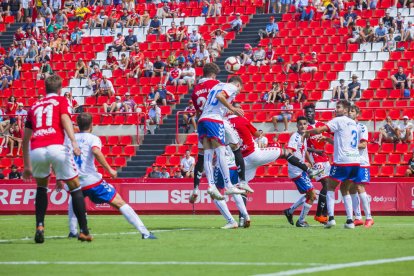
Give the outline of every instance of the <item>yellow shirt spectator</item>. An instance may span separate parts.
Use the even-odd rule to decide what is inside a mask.
[[[75,11],[75,16],[77,17],[84,18],[87,13],[91,13],[91,12],[88,8],[84,7],[78,7]]]

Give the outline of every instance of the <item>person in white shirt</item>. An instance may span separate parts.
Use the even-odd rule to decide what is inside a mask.
[[[189,177],[193,178],[194,177],[194,173],[195,159],[190,155],[190,151],[188,149],[185,154],[185,157],[181,159],[180,166],[181,172],[184,178],[185,177]]]
[[[226,30],[227,32],[232,31],[239,33],[242,27],[243,22],[242,22],[240,13],[236,13],[236,19],[230,22],[231,26],[232,27]]]
[[[413,139],[413,125],[410,121],[409,123],[409,117],[405,115],[404,117],[403,115],[403,123],[398,126],[398,130],[397,132],[399,135],[399,139],[403,142],[410,143]]]
[[[79,171],[79,178],[82,191],[85,197],[89,197],[91,201],[97,204],[106,203],[120,211],[128,222],[134,226],[141,234],[143,239],[157,239],[151,232],[149,232],[139,217],[135,212],[130,205],[125,202],[113,186],[102,179],[102,175],[98,172],[95,166],[95,158],[111,176],[113,178],[117,178],[117,171],[111,168],[101,150],[102,146],[101,140],[96,136],[91,133],[93,128],[92,119],[92,114],[84,112],[77,117],[77,122],[80,132],[74,135],[81,151],[81,155],[75,157],[75,162]],[[72,204],[69,204],[68,217],[69,215],[69,228],[70,232],[69,237],[77,237],[77,220],[72,208]],[[63,183],[59,182],[56,184],[61,188]]]
[[[193,85],[194,85],[196,77],[196,72],[194,68],[192,66],[191,62],[187,62],[186,65],[186,67],[182,70],[181,74],[181,78],[178,82],[178,86],[179,85],[187,84],[190,89]]]
[[[309,225],[305,219],[311,208],[316,197],[313,185],[307,173],[301,169],[289,163],[288,164],[288,176],[295,184],[299,192],[304,195],[288,209],[284,210],[284,213],[289,223],[293,225],[293,213],[298,207],[303,206],[300,216],[296,223],[296,227],[309,227]],[[307,138],[303,139],[302,136],[305,131],[308,127],[308,121],[306,117],[302,116],[297,118],[297,131],[290,138],[286,150],[291,154],[299,159],[300,161],[304,163],[307,155]]]
[[[324,228],[330,228],[336,225],[334,217],[335,191],[336,187],[341,184],[340,189],[343,197],[347,218],[344,227],[348,229],[356,228],[353,221],[352,199],[349,192],[350,186],[346,184],[347,179],[358,184],[360,181],[359,173],[360,165],[360,157],[358,149],[358,130],[357,123],[348,116],[351,105],[348,101],[340,100],[336,106],[336,118],[332,119],[324,126],[304,131],[303,137],[308,138],[310,134],[320,134],[325,132],[334,133],[334,161],[330,172],[330,176],[327,187],[327,207],[329,219]]]
[[[368,130],[366,126],[358,122],[357,118],[360,114],[360,109],[356,106],[352,106],[349,113],[350,118],[355,120],[357,122],[359,142],[358,146],[360,157],[360,168],[359,172],[360,178],[360,183],[351,183],[351,188],[350,190],[355,218],[354,222],[355,226],[359,226],[363,225],[367,228],[371,227],[374,223],[371,213],[370,207],[370,203],[365,189],[365,185],[370,183],[370,164],[368,150],[367,146],[368,144]],[[365,223],[362,220],[362,216],[360,206],[360,200],[362,203],[363,207],[366,218]]]
[[[259,148],[266,148],[268,144],[268,140],[266,136],[264,135],[262,130],[259,130],[259,132],[260,136],[257,138],[255,140]]]
[[[193,29],[191,34],[189,34],[188,39],[188,44],[186,45],[187,51],[193,49],[198,48],[201,37],[202,38],[200,34],[197,31],[197,29]]]
[[[99,85],[99,88],[94,95],[95,96],[101,96],[106,95],[104,96],[112,97],[115,93],[115,91],[112,82],[109,80],[107,78],[104,74],[102,77],[102,80]]]
[[[195,65],[199,67],[203,67],[205,64],[210,62],[210,55],[207,49],[206,50],[205,44],[201,44],[200,47],[195,54]]]
[[[402,41],[413,41],[414,39],[414,26],[413,26],[411,21],[408,21],[408,26],[405,28],[404,29],[402,36]]]

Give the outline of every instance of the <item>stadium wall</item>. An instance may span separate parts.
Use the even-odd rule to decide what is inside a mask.
[[[119,179],[110,181],[126,201],[141,214],[191,214],[195,213],[204,214],[217,212],[206,190],[202,190],[197,203],[193,205],[188,203],[190,193],[193,188],[192,181],[187,179]],[[374,214],[403,215],[414,215],[414,179],[400,178],[376,178],[367,188],[371,201],[371,207]],[[255,193],[248,196],[248,208],[251,214],[276,214],[287,208],[297,199],[299,195],[294,184],[286,178],[276,179],[259,179],[251,183]],[[30,184],[19,181],[8,181],[0,181],[0,215],[13,214],[34,214],[35,184]],[[66,191],[54,191],[54,185],[50,185],[48,213],[66,213],[69,196]],[[118,213],[107,204],[96,205],[87,200],[88,214],[110,214]],[[337,191],[336,200],[336,211],[343,212],[342,196]],[[230,210],[235,211],[236,207],[232,199],[227,198]],[[314,183],[317,189],[321,188],[319,183]],[[316,203],[312,210],[316,210]]]

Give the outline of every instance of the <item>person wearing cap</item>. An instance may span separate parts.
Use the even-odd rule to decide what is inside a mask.
[[[155,125],[155,128],[158,128],[161,121],[161,110],[157,105],[156,101],[155,100],[150,103],[150,108],[148,112],[148,118],[146,122],[148,132],[151,134],[154,134],[155,129],[154,128],[150,128],[151,125]]]
[[[26,121],[26,117],[28,113],[27,110],[24,109],[24,106],[22,102],[20,102],[16,105],[18,105],[17,110],[15,112],[16,118],[18,122],[24,122]]]
[[[171,28],[168,29],[166,33],[166,38],[167,42],[173,42],[178,40],[177,37],[177,32],[178,30],[174,21],[172,21],[171,24]]]
[[[122,36],[122,33],[118,33],[116,38],[114,40],[111,46],[108,47],[108,51],[113,51],[113,50],[118,52],[122,51],[124,43],[125,38],[126,37]]]
[[[413,41],[414,39],[414,27],[412,23],[412,21],[408,21],[408,23],[407,27],[404,28],[404,31],[402,35],[402,41]]]
[[[107,102],[103,103],[103,112],[104,116],[106,116],[111,113],[114,113],[121,112],[121,110],[123,106],[122,100],[120,96],[116,96],[115,99],[114,103],[113,101],[109,106]]]
[[[149,174],[148,177],[151,178],[162,178],[161,172],[159,170],[159,166],[155,163],[153,163],[152,166],[152,170]]]
[[[70,110],[71,109],[71,114],[76,113],[81,113],[83,111],[83,107],[79,106],[78,102],[74,99],[71,93],[72,92],[65,92],[64,95],[65,98],[67,98]]]
[[[183,123],[186,129],[186,132],[187,134],[190,128],[190,123],[193,127],[194,132],[197,132],[196,115],[196,110],[192,100],[189,100],[188,105],[184,110],[185,112],[189,112],[187,113],[183,113]]]
[[[191,33],[188,37],[188,42],[186,46],[186,50],[189,51],[193,49],[194,49],[198,48],[200,41],[202,37],[201,36],[197,31],[197,29],[193,29]]]
[[[200,44],[200,46],[197,50],[195,54],[195,61],[194,65],[199,67],[203,67],[206,63],[210,63],[210,55],[207,49],[205,44]]]
[[[278,122],[283,122],[284,124],[284,131],[287,132],[288,130],[288,125],[292,117],[293,111],[293,105],[290,104],[290,100],[288,99],[287,98],[284,102],[283,106],[281,107],[282,111],[280,115],[273,116],[272,118],[272,122],[274,127],[274,131],[276,132],[278,131],[278,127],[277,129]]]
[[[123,106],[121,111],[124,112],[133,113],[131,112],[136,112],[137,107],[138,107],[136,103],[130,93],[131,92],[126,92],[122,103],[123,105]]]
[[[241,17],[240,13],[236,13],[236,18],[230,22],[231,26],[232,27],[225,30],[228,32],[233,31],[239,34],[240,31],[242,27],[243,23],[241,19]]]
[[[115,91],[112,82],[104,75],[102,76],[102,80],[99,84],[99,90],[98,88],[94,95],[94,96],[98,97],[99,96],[108,96],[108,98],[112,97],[115,93]]]
[[[298,58],[296,58],[296,61],[292,63],[288,63],[286,66],[286,68],[284,71],[285,74],[287,75],[290,71],[291,70],[292,72],[297,73],[301,72],[301,69],[303,65],[304,65],[306,61],[305,59],[305,55],[304,53],[300,53]]]
[[[352,74],[352,83],[351,81],[348,85],[348,96],[349,94],[351,95],[349,99],[350,102],[355,101],[355,98],[359,98],[360,96],[361,83],[358,82],[358,76],[354,74],[353,76]]]
[[[288,99],[290,99],[288,89],[289,91],[289,86],[288,82],[285,81],[282,86],[280,90],[276,93],[276,101],[282,103],[283,103]]]
[[[175,170],[174,168],[174,176],[173,174],[172,178],[179,179],[183,178],[183,174],[182,176],[180,168],[176,168]]]
[[[163,178],[167,179],[170,178],[170,175],[168,171],[167,172],[167,168],[166,166],[162,166],[161,171],[161,177],[159,178]]]
[[[385,27],[383,22],[380,22],[379,25],[380,26],[376,28],[374,34],[374,42],[386,42],[387,36],[388,31],[386,27]]]
[[[406,115],[402,117],[403,122],[398,126],[397,130],[397,134],[401,142],[408,143],[412,142],[413,138],[413,124],[409,121],[409,117]]]
[[[185,68],[184,67],[181,74],[181,78],[179,81],[179,85],[182,85],[187,84],[187,85],[190,90],[193,86],[195,82],[196,78],[196,72],[194,68],[193,69],[192,64],[191,62],[187,62]]]
[[[266,64],[264,62],[266,53],[264,49],[264,45],[261,43],[259,43],[258,48],[253,52],[252,61],[252,65],[259,66]]]
[[[122,52],[123,51],[129,51],[133,50],[138,46],[139,48],[137,36],[133,34],[133,29],[129,29],[128,31],[128,35],[126,36],[125,37],[123,44]]]
[[[181,160],[180,165],[181,172],[184,178],[194,178],[194,171],[195,161],[194,157],[191,156],[191,154],[190,150],[186,150],[185,155]]]
[[[314,73],[317,72],[318,68],[318,63],[317,54],[316,52],[312,52],[310,57],[302,63],[301,72],[304,73],[312,73],[312,79]]]
[[[165,79],[164,85],[167,85],[168,82],[173,85],[176,86],[178,85],[178,82],[181,76],[182,71],[179,67],[179,66],[178,62],[174,62],[173,64],[173,68],[167,73],[166,81]]]
[[[379,130],[379,136],[378,145],[381,146],[383,142],[397,142],[399,139],[398,127],[392,120],[390,116],[387,116],[384,124]]]
[[[340,79],[339,81],[339,85],[334,87],[333,90],[333,94],[331,102],[332,101],[338,101],[342,99],[344,99],[348,101],[349,96],[348,93],[348,88],[346,84],[345,86],[345,81],[344,79]]]
[[[259,37],[259,41],[260,40],[264,38],[270,38],[275,37],[277,36],[279,32],[279,28],[277,22],[276,24],[275,20],[273,16],[270,17],[270,22],[266,24],[265,29],[260,29],[258,33]]]
[[[155,17],[151,20],[148,31],[148,34],[154,34],[158,35],[161,34],[161,22],[158,18],[157,16],[153,16]]]
[[[391,78],[393,85],[393,89],[402,89],[400,90],[409,89],[411,86],[411,82],[412,81],[408,80],[407,76],[404,72],[404,68],[401,66],[398,67],[398,72],[391,76]]]
[[[253,53],[252,47],[250,44],[246,43],[244,46],[244,48],[243,52],[240,54],[241,55],[236,57],[239,61],[241,64],[241,66],[250,65],[252,62],[252,58],[251,60]]]

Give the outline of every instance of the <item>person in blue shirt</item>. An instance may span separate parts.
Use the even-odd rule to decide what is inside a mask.
[[[266,26],[264,30],[262,29],[259,30],[258,34],[260,38],[261,39],[265,38],[276,37],[277,36],[279,32],[279,28],[277,23],[276,23],[274,18],[272,15],[270,18],[270,21]]]
[[[388,33],[388,31],[386,27],[384,27],[384,23],[382,22],[380,22],[379,25],[380,26],[375,29],[374,41],[377,42],[386,42],[386,37]]]
[[[152,21],[151,19],[150,25],[148,30],[148,34],[157,34],[157,35],[161,33],[161,21],[157,19],[159,18],[156,16],[155,15]]]
[[[361,19],[361,17],[357,15],[354,11],[354,7],[349,5],[347,13],[344,14],[344,16],[341,16],[340,19],[341,26],[346,27],[351,23],[355,23],[356,25],[357,20]]]
[[[155,94],[154,100],[155,102],[160,103],[165,106],[167,105],[167,95],[173,96],[171,97],[174,98],[174,94],[173,94],[165,89],[165,88],[162,84],[158,84],[158,87]]]

